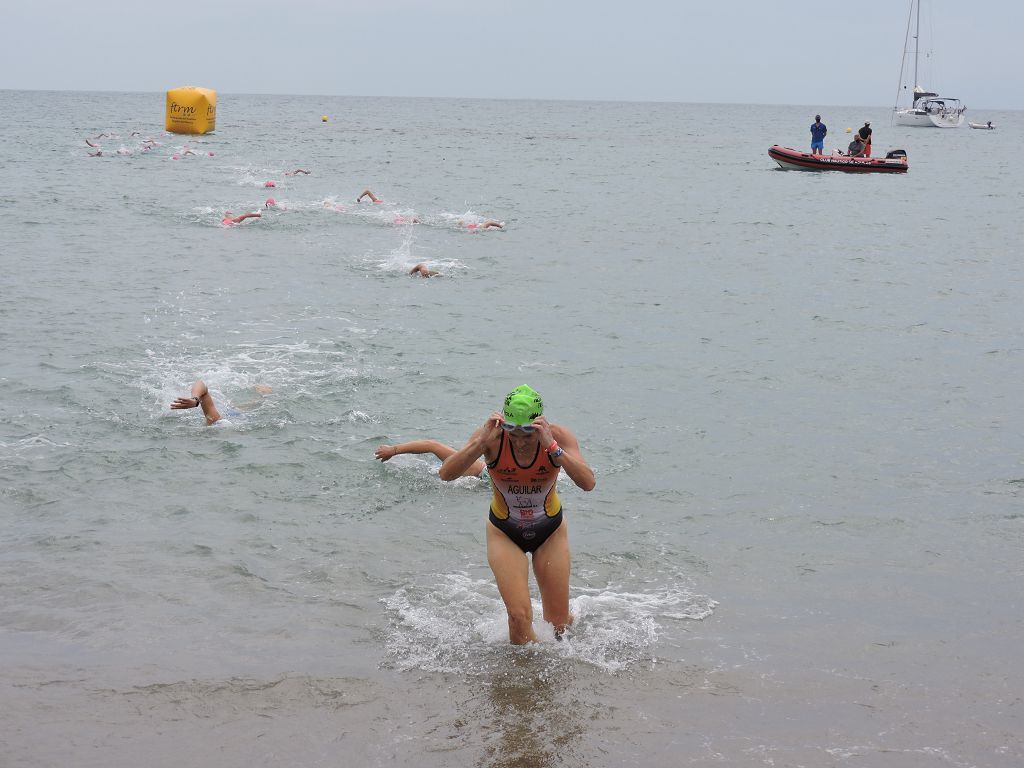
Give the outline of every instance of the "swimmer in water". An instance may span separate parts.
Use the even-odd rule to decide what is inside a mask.
[[[300,174],[309,175],[310,171],[300,168],[290,172],[285,172],[285,176],[294,176]]]
[[[273,197],[268,197],[265,202],[265,207],[268,208],[276,207],[277,203]]]
[[[208,426],[215,424],[226,416],[240,415],[240,411],[226,408],[226,414],[222,415],[216,407],[208,388],[201,379],[192,384],[191,397],[180,397],[170,404],[170,409],[179,410],[201,407]],[[258,384],[253,389],[263,397],[273,391],[269,386]],[[260,404],[262,400],[253,400],[239,405],[239,409],[248,409]]]
[[[435,276],[439,276],[439,272],[428,268],[425,263],[418,263],[412,267],[409,273],[410,275],[417,274],[424,278],[427,278]]]
[[[99,148],[99,145],[93,143],[88,140],[90,139],[85,139],[85,142],[89,147],[94,148]]]
[[[375,457],[383,463],[400,454],[418,454],[431,453],[443,462],[447,458],[456,452],[456,449],[438,441],[429,439],[408,442],[395,445],[381,444],[374,452]],[[464,477],[473,476],[478,477],[485,471],[485,462],[481,459],[475,462],[462,473]]]
[[[369,197],[373,203],[383,203],[384,201],[376,196],[369,189],[365,189],[356,199],[357,203],[361,202],[364,197]]]
[[[567,428],[547,421],[541,396],[525,384],[512,390],[504,400],[503,410],[492,413],[470,438],[466,445],[444,460],[438,474],[442,480],[450,481],[460,477],[482,458],[486,463],[493,491],[486,531],[488,561],[507,611],[510,643],[523,644],[536,641],[528,576],[530,555],[541,598],[544,620],[553,625],[556,638],[561,637],[574,620],[569,608],[570,555],[568,537],[556,484],[561,469],[584,492],[595,488],[595,475],[583,457],[576,436]]]
[[[489,219],[481,223],[471,222],[466,222],[459,220],[459,224],[470,230],[482,230],[492,228],[504,229],[504,223]]]
[[[261,212],[251,212],[232,217],[231,212],[225,211],[222,223],[228,226],[238,224],[249,218],[261,218]]]

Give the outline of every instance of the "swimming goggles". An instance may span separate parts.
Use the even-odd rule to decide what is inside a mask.
[[[532,425],[518,425],[507,422],[501,422],[501,428],[507,432],[520,432],[526,434],[532,434],[537,428]]]

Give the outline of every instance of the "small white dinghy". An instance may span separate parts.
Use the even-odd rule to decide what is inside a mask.
[[[975,129],[979,129],[994,130],[995,126],[990,121],[984,124],[971,122],[969,124],[970,128]]]

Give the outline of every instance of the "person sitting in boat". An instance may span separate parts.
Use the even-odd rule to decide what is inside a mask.
[[[853,141],[848,145],[848,157],[860,157],[864,156],[865,150],[865,145],[859,134],[854,137]]]
[[[870,122],[865,122],[864,126],[858,130],[858,134],[865,146],[863,156],[867,157],[871,157],[871,142],[872,130],[870,127]]]

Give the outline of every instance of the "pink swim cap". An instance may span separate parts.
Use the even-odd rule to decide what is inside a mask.
[[[211,151],[209,151],[208,154],[208,156],[214,156],[214,153]]]
[[[272,188],[276,187],[276,186],[275,182],[271,181],[266,181],[263,186],[266,188]]]
[[[174,155],[170,158],[173,160],[178,160],[179,158],[179,156],[178,155]]]
[[[474,229],[478,228],[479,225],[474,223],[467,225],[467,229]]]
[[[276,201],[272,197],[268,197],[264,204],[268,207],[272,207],[276,205]]]
[[[235,221],[234,223],[230,218],[224,217],[226,218],[223,218],[221,223],[225,225],[230,226],[234,225]]]

